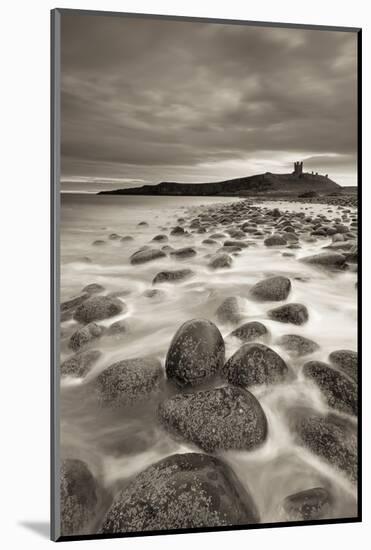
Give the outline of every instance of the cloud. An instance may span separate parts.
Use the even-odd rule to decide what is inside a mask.
[[[343,32],[269,28],[233,25],[86,15],[62,15],[62,176],[67,177],[93,177],[145,179],[154,182],[164,179],[186,180],[197,174],[206,181],[220,174],[222,179],[230,176],[224,172],[229,169],[232,177],[245,175],[265,158],[272,164],[284,166],[287,158],[308,158],[308,168],[331,173],[331,167],[355,174],[356,133],[356,34]],[[334,158],[343,160],[334,164]]]

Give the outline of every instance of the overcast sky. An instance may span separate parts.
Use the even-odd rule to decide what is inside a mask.
[[[324,173],[341,185],[356,185],[357,112],[356,93],[356,33],[345,32],[266,28],[251,26],[84,15],[62,15],[62,179],[64,188],[93,190],[167,181],[212,181],[266,172],[289,172],[295,160],[304,160],[304,169]]]

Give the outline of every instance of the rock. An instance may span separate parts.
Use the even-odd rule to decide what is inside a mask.
[[[329,361],[336,367],[344,373],[355,381],[357,381],[358,373],[358,355],[356,352],[349,350],[337,350],[329,354]]]
[[[127,321],[125,320],[120,320],[111,324],[106,331],[105,335],[110,336],[118,337],[120,338],[128,332],[128,328]]]
[[[139,226],[148,227],[148,223],[146,221],[142,221],[137,224]]]
[[[172,235],[184,235],[185,232],[183,227],[179,226],[177,226],[173,228],[170,233]]]
[[[248,243],[245,242],[240,240],[226,240],[223,245],[225,247],[229,247],[229,248],[234,247],[241,248],[239,249],[246,248],[249,246]]]
[[[81,350],[85,346],[90,343],[94,340],[102,336],[105,331],[105,328],[99,325],[94,322],[88,324],[74,332],[70,338],[69,342],[69,346],[72,350],[77,351]]]
[[[218,319],[221,323],[226,323],[237,324],[242,320],[243,316],[241,313],[239,301],[236,297],[227,297],[216,310],[216,315]]]
[[[227,386],[220,388],[192,393],[177,395],[166,400],[159,406],[159,417],[164,426],[175,436],[197,445],[207,452],[213,452],[218,450],[237,449],[252,450],[264,442],[267,436],[267,422],[264,412],[256,398],[249,392],[240,388]]]
[[[89,294],[85,293],[82,293],[66,301],[61,303],[60,307],[60,311],[62,312],[66,312],[68,311],[72,312],[75,308],[82,304],[83,302],[89,298]]]
[[[232,259],[228,254],[224,253],[221,253],[214,255],[210,260],[208,267],[212,269],[226,268],[230,268],[232,264],[233,260]]]
[[[147,297],[148,298],[157,298],[161,299],[165,297],[166,295],[164,291],[157,289],[146,289],[148,290],[144,291],[143,296]]]
[[[239,386],[248,387],[260,384],[272,384],[282,382],[285,378],[288,372],[288,368],[284,360],[273,350],[264,344],[256,343],[242,345],[225,364],[222,370],[222,374],[229,383]]]
[[[121,407],[130,406],[142,401],[147,400],[158,393],[161,387],[164,378],[163,371],[160,361],[155,358],[143,358],[138,358],[123,360],[113,364],[103,371],[95,380],[95,388],[101,405],[113,407]]]
[[[101,532],[109,534],[116,533],[155,531],[162,530],[218,527],[230,525],[245,525],[259,523],[260,519],[255,504],[248,490],[244,488],[230,467],[218,458],[199,453],[173,454],[152,465],[142,472],[126,487],[117,495],[103,522]]]
[[[167,354],[165,367],[168,379],[173,381],[180,387],[189,386],[196,386],[216,376],[219,372],[224,363],[225,351],[224,341],[220,332],[216,325],[207,320],[202,320],[194,319],[184,323],[178,330],[172,340]]]
[[[91,244],[94,246],[102,246],[106,244],[107,244],[106,241],[99,239],[97,240],[96,240]]]
[[[85,376],[90,370],[93,365],[98,361],[102,354],[99,350],[88,350],[79,352],[68,358],[62,363],[60,367],[61,371],[61,376],[64,377],[68,376],[72,377],[81,378]]]
[[[249,342],[264,338],[263,339],[267,338],[268,334],[269,334],[267,329],[262,323],[258,322],[247,322],[236,329],[232,331],[231,336],[238,338],[242,341]]]
[[[315,342],[307,338],[300,335],[292,334],[282,336],[277,343],[283,347],[289,352],[298,356],[304,356],[313,353],[319,349],[319,345]]]
[[[184,269],[180,270],[170,271],[169,270],[158,273],[153,279],[152,284],[167,283],[175,283],[180,282],[193,276],[194,272],[190,269]]]
[[[357,463],[358,459],[357,448],[357,427],[345,419],[333,414],[326,416],[315,415],[307,416],[303,416],[296,414],[292,416],[292,426],[297,436],[298,442],[312,452],[338,469],[345,472],[349,478],[354,482],[357,478]]]
[[[103,286],[97,283],[91,283],[83,288],[81,292],[86,293],[90,295],[93,294],[102,292],[106,289]]]
[[[210,238],[209,238],[202,240],[202,244],[210,245],[210,246],[219,244],[214,240]]]
[[[116,240],[120,239],[120,235],[117,234],[117,233],[113,233],[109,235],[109,239],[112,240]]]
[[[286,516],[286,521],[304,521],[330,518],[332,509],[333,502],[331,494],[324,488],[320,487],[315,487],[289,496],[285,498],[282,504],[282,508]]]
[[[265,247],[266,246],[268,247],[273,246],[283,246],[287,244],[287,240],[285,237],[278,235],[273,235],[268,237],[264,240]]]
[[[328,406],[333,407],[340,411],[345,413],[357,415],[357,388],[353,381],[328,365],[319,361],[310,361],[304,364],[303,371],[305,376],[312,379],[319,387],[326,399]]]
[[[260,281],[253,286],[250,290],[250,295],[254,298],[258,300],[267,301],[278,301],[285,300],[288,296],[290,292],[291,288],[291,284],[290,280],[286,277],[280,276],[274,276]]]
[[[133,237],[128,235],[129,236],[125,236],[120,239],[121,242],[131,241],[135,239]]]
[[[178,259],[183,259],[195,256],[197,254],[195,249],[191,247],[184,247],[170,252],[170,255],[175,257]]]
[[[166,257],[166,253],[164,251],[156,249],[147,249],[143,250],[140,250],[134,253],[130,258],[130,263],[133,265],[141,264],[147,262]]]
[[[112,317],[126,311],[126,304],[120,300],[121,299],[105,296],[92,296],[83,302],[76,310],[74,314],[74,319],[81,323],[87,324],[93,321],[101,320]]]
[[[308,311],[305,305],[296,303],[290,303],[270,310],[268,313],[269,318],[280,322],[287,323],[291,323],[297,325],[301,325],[307,322],[309,317]]]
[[[78,535],[86,533],[87,528],[94,517],[97,510],[98,498],[98,489],[97,484],[92,474],[87,466],[83,461],[76,459],[66,459],[61,462],[60,479],[60,501],[61,523],[61,534],[65,536],[68,535]]]
[[[333,268],[340,268],[344,266],[345,260],[345,256],[337,252],[323,252],[318,254],[305,257],[300,259],[303,262],[312,265],[317,265],[322,267]]]
[[[167,235],[161,234],[154,236],[152,240],[152,241],[165,242],[169,241]]]

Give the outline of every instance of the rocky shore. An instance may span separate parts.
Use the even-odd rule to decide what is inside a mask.
[[[140,222],[153,230],[152,239],[126,256],[128,273],[135,278],[135,269],[148,267],[147,285],[139,298],[159,303],[169,293],[197,283],[196,271],[202,268],[209,279],[226,277],[240,259],[261,251],[271,255],[270,271],[245,287],[230,288],[230,295],[221,299],[211,291],[202,316],[192,317],[173,326],[173,335],[164,354],[148,356],[144,340],[141,355],[126,356],[126,339],[135,326],[131,319],[133,308],[125,288],[119,291],[92,280],[75,296],[69,296],[61,305],[62,392],[80,392],[79,403],[83,408],[85,399],[103,424],[115,419],[137,418],[142,407],[153,423],[157,435],[180,452],[165,453],[119,483],[107,481],[97,459],[92,460],[69,447],[63,454],[61,482],[62,535],[75,535],[98,531],[104,533],[132,532],[252,524],[269,521],[295,521],[333,518],[355,508],[354,494],[357,477],[357,351],[352,349],[333,348],[324,356],[320,343],[308,337],[304,327],[320,314],[311,302],[297,300],[297,290],[304,277],[295,269],[306,269],[309,277],[320,276],[330,287],[334,277],[355,275],[357,271],[357,216],[352,198],[328,197],[326,209],[320,215],[311,208],[317,199],[300,200],[304,208],[292,209],[244,200],[186,210],[168,227],[148,219]],[[260,453],[267,452],[276,435],[270,398],[278,388],[282,393],[279,417],[293,454],[313,458],[313,464],[320,464],[321,474],[304,475],[301,490],[288,478],[287,489],[280,492],[272,511],[266,512],[254,468],[258,468]],[[109,232],[91,244],[93,250],[104,250],[112,246],[136,246],[132,236]],[[286,275],[274,272],[277,255],[286,259],[291,267]],[[233,464],[240,456],[247,457],[244,475]],[[109,346],[120,352],[121,360],[110,362]],[[316,250],[305,253],[308,243]],[[250,468],[249,457],[258,457]],[[343,507],[342,498],[352,503]],[[353,282],[354,298],[356,302],[356,286]]]

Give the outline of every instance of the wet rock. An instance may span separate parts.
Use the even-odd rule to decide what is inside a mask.
[[[74,332],[70,338],[69,342],[69,346],[72,350],[77,351],[81,350],[85,346],[103,335],[105,331],[105,328],[99,325],[94,322],[92,322]]]
[[[126,320],[120,320],[111,324],[107,329],[105,334],[108,336],[118,337],[122,337],[123,335],[127,334],[128,330],[128,325]]]
[[[83,293],[61,303],[60,308],[61,312],[73,311],[76,308],[89,298],[89,294],[85,293]]]
[[[286,516],[286,521],[303,521],[323,519],[331,517],[333,501],[331,494],[325,488],[319,487],[315,487],[289,496],[285,498],[282,504],[282,508]]]
[[[91,244],[94,246],[102,246],[106,244],[107,244],[106,241],[99,239],[97,240],[96,240]]]
[[[319,345],[315,342],[307,338],[300,335],[292,334],[282,336],[277,343],[283,347],[289,352],[295,355],[300,356],[304,356],[313,353],[319,349]]]
[[[180,226],[177,226],[173,228],[170,233],[172,235],[179,236],[183,236],[185,232],[184,228]]]
[[[120,240],[121,242],[125,242],[134,240],[134,238],[133,237],[128,235],[129,236],[123,236]]]
[[[264,442],[267,435],[267,422],[264,412],[256,398],[249,392],[239,388],[227,386],[220,388],[192,393],[177,395],[163,402],[159,407],[159,417],[164,426],[175,436],[197,445],[207,452],[213,452],[217,450],[238,449],[252,450]]]
[[[225,247],[236,247],[241,249],[246,248],[249,246],[248,243],[245,242],[240,240],[226,240],[223,245]]]
[[[156,249],[150,249],[140,250],[134,253],[130,258],[130,264],[135,265],[140,264],[166,257],[166,253],[164,251]]]
[[[142,295],[148,298],[158,298],[160,299],[165,297],[166,295],[164,291],[157,289],[147,289]]]
[[[96,481],[93,476],[88,467],[83,461],[76,459],[66,459],[62,461],[60,475],[60,495],[61,517],[61,535],[77,535],[86,533],[86,529],[94,518],[97,509],[98,499],[98,489]]]
[[[287,240],[285,237],[278,235],[273,235],[268,237],[264,240],[265,247],[266,246],[268,247],[273,246],[283,246],[287,244]]]
[[[345,260],[345,256],[337,252],[323,252],[318,254],[301,258],[300,261],[312,265],[317,265],[322,267],[331,268],[340,268],[344,266]]]
[[[269,318],[280,322],[287,323],[291,323],[297,325],[301,325],[307,322],[309,317],[308,311],[305,305],[296,303],[290,303],[270,310],[268,313]]]
[[[211,246],[219,244],[214,240],[209,238],[208,239],[204,239],[202,242],[202,244],[209,245]]]
[[[313,380],[319,387],[326,399],[328,406],[335,408],[340,411],[345,413],[357,415],[357,408],[358,404],[357,397],[357,388],[355,383],[341,373],[322,362],[318,361],[310,361],[305,364],[303,368],[303,372],[305,376]]]
[[[106,289],[103,286],[97,283],[91,283],[83,288],[81,292],[86,293],[90,295],[93,294],[102,292]]]
[[[168,379],[173,381],[180,387],[189,386],[196,386],[216,376],[219,372],[224,363],[225,351],[224,341],[220,332],[216,325],[207,320],[199,320],[195,319],[186,322],[180,327],[173,338],[167,354],[165,367]]]
[[[117,234],[117,233],[113,233],[109,235],[109,239],[112,240],[116,240],[120,239],[120,235]]]
[[[85,376],[91,369],[94,364],[98,361],[102,354],[99,350],[88,350],[79,352],[68,358],[62,363],[60,367],[61,371],[61,376],[64,377],[68,376],[72,377],[81,378]]]
[[[153,237],[152,241],[162,242],[166,242],[168,241],[168,237],[166,235],[160,234]]]
[[[329,463],[334,467],[346,473],[349,478],[354,482],[357,478],[357,433],[355,425],[347,420],[334,414],[326,416],[315,415],[307,416],[303,416],[299,414],[291,415],[291,421],[292,427],[296,434],[299,443],[324,460]]]
[[[167,283],[175,283],[183,281],[190,278],[194,275],[193,271],[189,269],[181,269],[183,270],[167,271],[163,271],[157,274],[153,279],[152,284]]]
[[[95,380],[95,387],[100,404],[104,406],[117,407],[122,407],[134,405],[135,403],[147,400],[158,393],[161,387],[164,378],[163,371],[160,361],[155,358],[143,357],[123,360],[113,364],[103,371]]]
[[[355,381],[357,381],[358,371],[358,355],[356,352],[349,350],[337,350],[329,354],[329,361],[336,367],[344,373]]]
[[[243,316],[241,312],[239,300],[235,297],[227,297],[216,310],[216,315],[218,319],[221,323],[226,323],[237,324],[242,320]]]
[[[170,252],[170,255],[175,257],[178,259],[183,259],[192,257],[196,255],[197,253],[195,249],[191,247],[183,247],[185,248],[178,249]]]
[[[212,269],[216,269],[229,268],[231,267],[233,262],[232,257],[225,253],[220,253],[215,255],[209,260],[208,267]]]
[[[290,280],[286,277],[280,276],[274,276],[260,281],[253,286],[250,290],[250,296],[258,300],[267,301],[278,301],[285,300],[288,296],[290,292],[291,288],[291,284]]]
[[[284,360],[273,350],[264,344],[256,343],[242,345],[225,364],[222,370],[222,374],[229,383],[239,386],[248,387],[260,384],[272,384],[282,382],[285,378],[288,372],[288,368]]]
[[[250,342],[259,339],[264,339],[268,337],[268,331],[266,327],[262,323],[258,322],[247,322],[231,332],[231,336],[238,338],[242,341],[246,342]]]
[[[172,455],[152,465],[138,475],[124,490],[119,493],[104,519],[101,532],[109,534],[114,533],[137,532],[176,529],[204,528],[217,526],[257,524],[260,520],[255,504],[247,489],[243,487],[230,467],[218,458],[199,453],[185,453]]]
[[[93,321],[101,320],[112,317],[126,311],[126,304],[119,299],[106,296],[92,296],[83,302],[76,310],[74,314],[74,319],[81,323],[87,324]]]
[[[139,226],[148,227],[148,223],[146,221],[142,221],[137,224]]]

